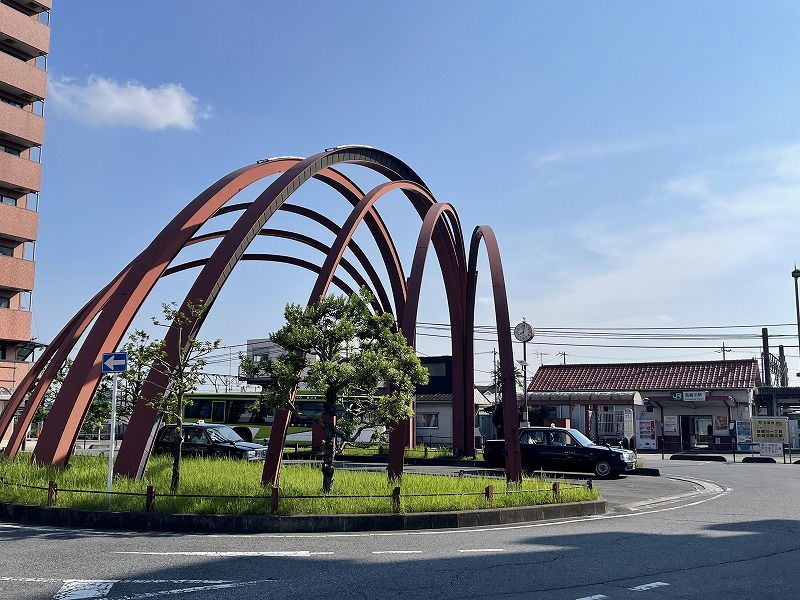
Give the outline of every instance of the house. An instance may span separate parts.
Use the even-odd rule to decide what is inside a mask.
[[[435,356],[433,357],[420,357],[421,364],[427,369],[429,376],[428,384],[417,387],[415,414],[415,439],[418,444],[423,443],[430,446],[453,446],[453,405],[452,376],[452,356]],[[476,414],[474,416],[476,442],[488,433],[481,426],[481,416],[487,421],[488,417],[482,409],[492,404],[478,389],[473,389]],[[482,445],[477,443],[477,448]]]
[[[679,450],[704,445],[731,446],[733,422],[751,419],[757,390],[761,384],[759,366],[756,359],[741,360],[599,364],[543,365],[537,370],[527,389],[527,404],[549,406],[557,419],[580,430],[597,442],[624,441],[634,444],[637,449],[656,449]]]

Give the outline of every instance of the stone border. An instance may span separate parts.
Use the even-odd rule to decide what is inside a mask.
[[[395,531],[427,529],[442,529],[502,525],[554,519],[571,518],[605,514],[608,507],[607,500],[590,501],[533,506],[433,513],[380,514],[372,515],[202,515],[97,511],[26,505],[0,502],[0,518],[20,523],[100,529],[218,533],[309,533],[334,532]]]

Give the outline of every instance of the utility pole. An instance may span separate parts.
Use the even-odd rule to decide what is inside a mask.
[[[561,355],[563,358],[563,364],[566,364],[566,357],[567,353],[565,352],[560,352],[555,354],[558,355],[556,356]]]

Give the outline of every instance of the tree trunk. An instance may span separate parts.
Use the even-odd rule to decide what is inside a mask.
[[[324,434],[323,456],[322,463],[323,485],[323,493],[331,493],[334,477],[334,464],[336,436],[335,433],[335,395],[332,403],[328,398],[323,408],[323,414],[321,418],[321,424],[323,428]]]
[[[170,487],[171,496],[177,494],[180,478],[180,463],[183,439],[182,426],[182,419],[178,418],[176,422],[176,437],[173,452],[173,456],[172,475]]]

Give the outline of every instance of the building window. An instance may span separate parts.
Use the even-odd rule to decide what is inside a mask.
[[[419,413],[419,411],[416,415],[416,426],[419,428],[438,428],[439,426],[438,421],[439,413]]]
[[[441,377],[446,376],[446,363],[429,363],[424,365],[428,371],[429,377]]]
[[[2,144],[0,144],[0,151],[17,156],[21,156],[21,150],[17,148],[12,147]]]
[[[0,203],[12,206],[17,206],[17,199],[6,195],[0,194]]]
[[[4,344],[0,344],[0,360],[6,360],[6,345]]]
[[[0,244],[0,256],[13,256],[13,249],[12,247]]]
[[[6,309],[10,308],[10,297],[6,296],[0,295],[0,309],[4,308]]]
[[[3,96],[0,96],[0,102],[1,102],[14,106],[18,108],[23,108],[24,105],[22,103]]]

